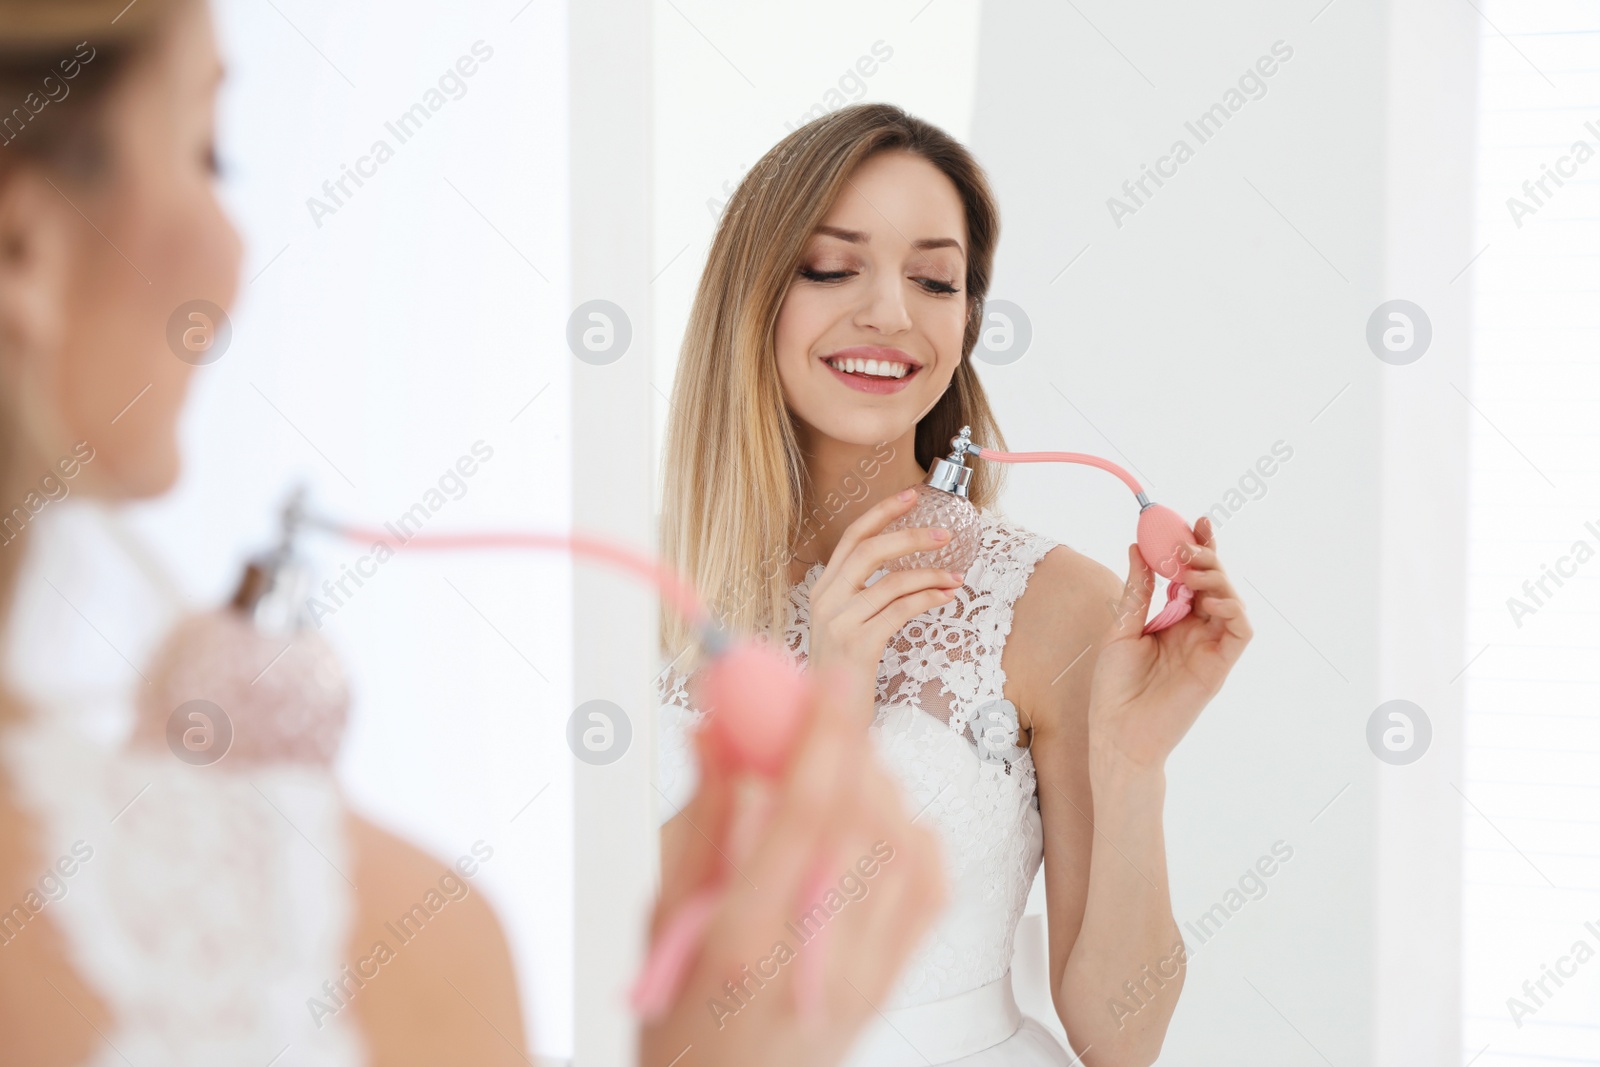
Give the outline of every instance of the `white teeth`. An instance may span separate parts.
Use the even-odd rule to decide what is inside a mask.
[[[882,377],[902,378],[911,371],[910,365],[884,360],[850,358],[828,360],[830,366],[847,373],[862,373]]]

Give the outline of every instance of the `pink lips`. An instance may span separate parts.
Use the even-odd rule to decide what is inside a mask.
[[[921,370],[921,364],[914,360],[898,349],[875,346],[856,346],[836,351],[823,359],[824,365],[833,376],[842,383],[858,391],[880,395],[897,393],[906,387]],[[827,360],[847,358],[886,360],[908,364],[910,368],[905,376],[897,379],[866,377],[837,370]]]

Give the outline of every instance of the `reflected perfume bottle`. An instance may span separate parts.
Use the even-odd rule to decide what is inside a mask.
[[[977,559],[980,546],[980,522],[977,510],[967,495],[973,470],[965,465],[964,456],[977,451],[970,438],[970,427],[963,427],[958,435],[951,440],[951,456],[935,460],[926,479],[915,487],[918,498],[909,511],[886,526],[884,533],[927,527],[944,528],[951,534],[950,540],[936,549],[912,553],[888,562],[885,568],[891,571],[923,567],[938,568],[965,573]]]
[[[337,654],[310,623],[307,608],[310,569],[293,545],[302,517],[303,493],[294,494],[283,511],[283,536],[279,545],[250,559],[232,600],[222,607],[184,617],[173,627],[155,656],[149,674],[150,684],[141,690],[132,744],[145,748],[166,747],[184,762],[206,767],[227,757],[227,766],[287,762],[331,766],[344,735],[350,702],[349,686]]]

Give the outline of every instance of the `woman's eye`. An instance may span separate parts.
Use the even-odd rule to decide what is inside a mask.
[[[941,280],[928,278],[917,278],[916,280],[931,292],[942,294],[953,294],[959,291],[955,286]]]
[[[839,280],[848,276],[853,272],[845,271],[833,271],[825,272],[806,267],[801,267],[799,273],[808,280],[819,282],[826,282]]]

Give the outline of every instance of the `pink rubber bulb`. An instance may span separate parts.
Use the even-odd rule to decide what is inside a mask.
[[[773,778],[782,773],[803,722],[807,701],[807,683],[798,670],[780,654],[751,641],[722,653],[707,669],[702,697],[715,749],[730,767],[752,770]]]
[[[1198,544],[1198,539],[1183,518],[1175,510],[1159,504],[1151,504],[1140,512],[1137,528],[1137,545],[1146,563],[1159,575],[1170,580],[1176,580],[1183,570],[1191,550],[1186,546]]]
[[[1154,572],[1169,580],[1167,603],[1160,612],[1148,621],[1142,632],[1149,634],[1168,628],[1189,615],[1193,605],[1193,591],[1180,580],[1191,552],[1190,546],[1200,543],[1184,519],[1174,510],[1163,505],[1152,504],[1141,510],[1138,522],[1137,542],[1141,556]]]

